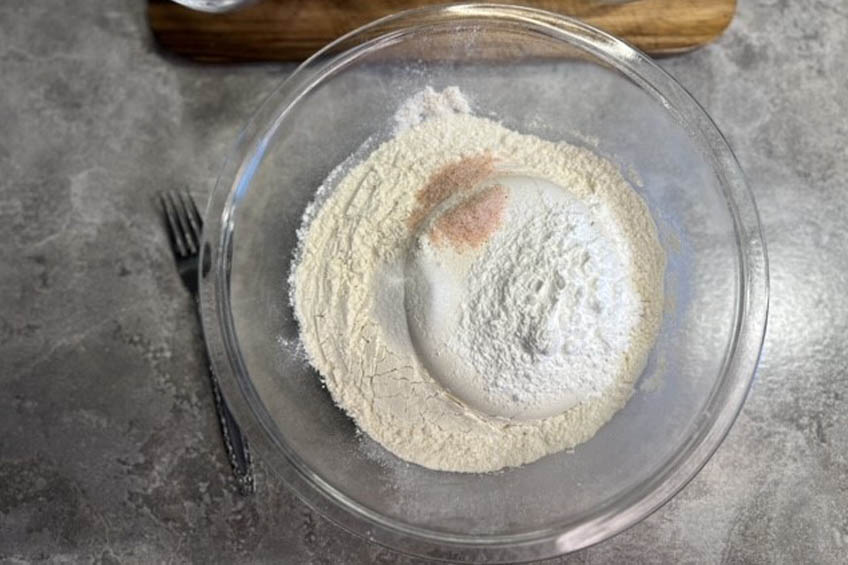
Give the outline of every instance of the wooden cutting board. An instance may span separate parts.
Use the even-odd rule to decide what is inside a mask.
[[[153,35],[163,48],[199,61],[213,62],[264,61],[292,61],[304,59],[337,37],[375,19],[409,8],[442,3],[438,0],[263,0],[244,9],[224,14],[209,14],[190,10],[167,0],[148,0],[148,19]],[[726,29],[734,15],[736,0],[635,0],[624,4],[605,3],[598,0],[523,0],[521,4],[576,17],[626,40],[647,52],[656,55],[673,54],[694,49],[716,38]]]

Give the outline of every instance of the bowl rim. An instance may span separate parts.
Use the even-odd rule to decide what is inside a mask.
[[[350,532],[401,552],[445,560],[515,562],[556,556],[598,543],[634,525],[666,503],[698,473],[719,446],[741,410],[757,366],[766,329],[769,299],[768,259],[756,205],[732,150],[707,113],[679,83],[641,52],[625,42],[578,20],[537,9],[505,5],[465,3],[418,8],[382,18],[344,35],[306,60],[270,94],[242,131],[221,172],[206,209],[199,277],[201,318],[210,359],[230,408],[246,434],[284,481],[304,503]],[[629,78],[661,104],[690,135],[701,139],[722,188],[733,220],[737,240],[739,273],[735,330],[718,383],[704,405],[714,407],[712,421],[703,421],[697,430],[663,466],[661,471],[580,520],[515,535],[450,535],[390,519],[354,501],[314,473],[272,432],[274,427],[248,377],[235,333],[229,299],[229,285],[235,210],[263,156],[269,140],[293,105],[324,77],[386,39],[429,22],[435,24],[486,21],[521,23],[592,54]]]

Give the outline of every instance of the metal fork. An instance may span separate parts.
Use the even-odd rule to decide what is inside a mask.
[[[202,219],[192,197],[185,191],[170,191],[159,193],[159,198],[163,211],[172,250],[174,254],[178,271],[185,285],[197,301],[198,297],[198,273],[202,228]],[[233,473],[238,491],[243,495],[255,493],[255,485],[249,445],[232,415],[222,396],[217,378],[207,357],[207,363],[215,404],[224,444]]]

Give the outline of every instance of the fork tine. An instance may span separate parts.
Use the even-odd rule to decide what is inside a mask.
[[[182,234],[187,244],[187,248],[191,254],[196,253],[198,248],[193,236],[187,217],[187,211],[183,202],[177,194],[173,191],[169,191],[168,195],[176,211],[178,222],[182,229]]]
[[[182,237],[181,231],[178,226],[178,222],[176,218],[176,214],[171,203],[165,194],[166,193],[159,192],[159,197],[166,217],[169,230],[168,230],[173,243],[175,244],[178,254],[182,257],[187,255],[186,245]]]
[[[191,207],[197,220],[198,225],[202,231],[203,225],[203,215],[200,213],[198,208],[194,199],[189,196],[189,199],[191,203]]]
[[[198,250],[201,241],[202,221],[200,221],[198,212],[194,200],[187,191],[180,191],[180,196],[186,210],[186,214],[194,236],[194,240],[197,242]]]

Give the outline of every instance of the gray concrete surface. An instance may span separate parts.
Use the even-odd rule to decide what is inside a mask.
[[[184,187],[204,199],[237,128],[290,67],[265,66],[218,68],[196,66],[157,54],[146,29],[142,2],[109,0],[60,3],[42,0],[0,3],[0,562],[146,562],[422,563],[351,537],[309,510],[260,466],[260,494],[249,501],[234,495],[219,440],[192,305],[174,271],[151,199],[158,189]],[[753,391],[733,431],[702,473],[673,501],[639,525],[605,543],[552,563],[845,563],[848,555],[848,298],[848,149],[848,5],[843,1],[746,0],[726,36],[706,49],[661,62],[705,105],[736,150],[758,200],[772,260],[772,308],[764,353]]]

